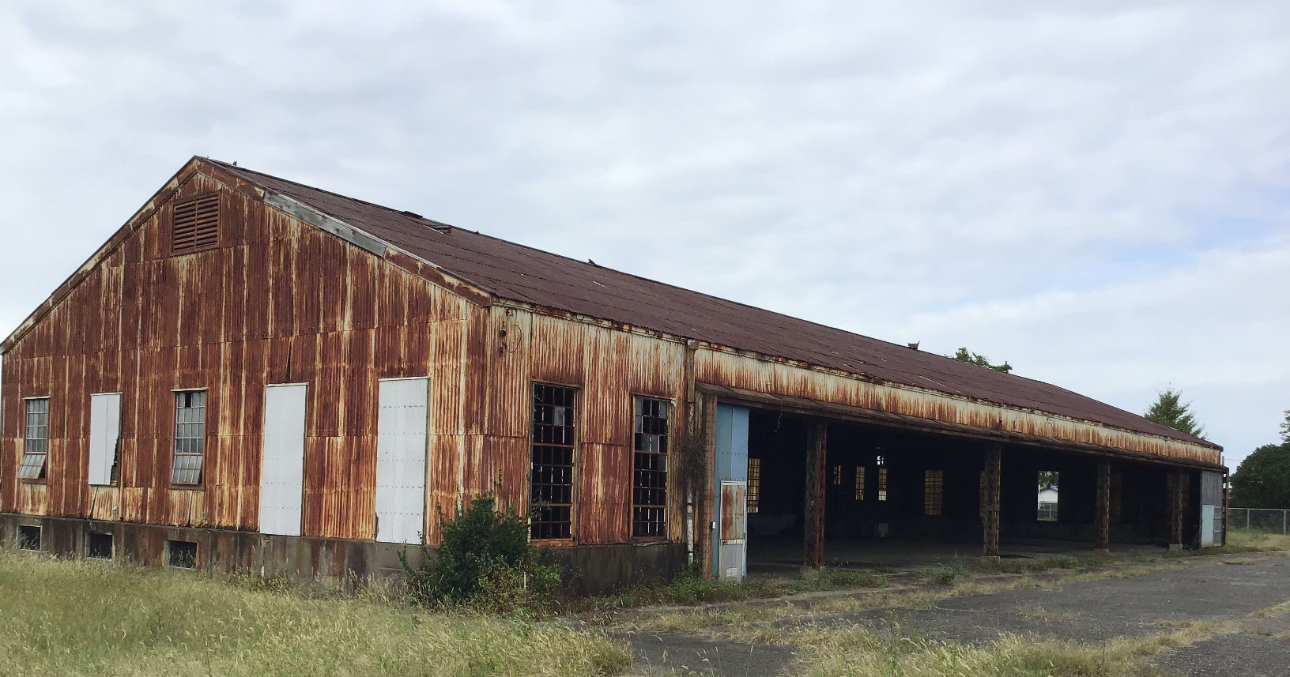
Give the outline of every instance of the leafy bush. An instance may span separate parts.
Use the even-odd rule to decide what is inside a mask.
[[[544,560],[543,552],[532,547],[528,539],[528,526],[524,517],[496,510],[496,500],[490,495],[478,495],[464,508],[458,508],[451,520],[440,514],[442,541],[435,553],[426,557],[420,568],[414,570],[401,555],[401,561],[407,575],[407,592],[415,601],[432,606],[450,606],[467,605],[494,612],[510,612],[530,607],[559,588],[560,568]]]

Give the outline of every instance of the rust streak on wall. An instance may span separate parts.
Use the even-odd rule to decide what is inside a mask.
[[[711,349],[702,349],[696,355],[696,378],[698,382],[743,390],[815,401],[989,430],[996,430],[1158,456],[1169,459],[1183,459],[1218,465],[1220,461],[1220,450],[1176,440],[1145,435],[1042,413],[1000,407],[893,384],[884,384]]]
[[[79,270],[6,346],[0,442],[0,510],[168,525],[257,529],[264,387],[272,383],[307,382],[304,534],[314,536],[370,539],[374,534],[375,396],[378,378],[416,376],[449,377],[434,387],[431,476],[453,472],[464,432],[461,386],[452,383],[466,357],[463,299],[419,276],[265,206],[254,190],[203,162],[193,161]],[[194,488],[170,485],[174,418],[174,390],[191,388],[208,390],[203,482]],[[89,393],[122,392],[120,486],[91,488],[87,482]],[[219,193],[221,238],[216,248],[182,256],[170,256],[171,201]],[[18,481],[15,474],[22,452],[23,397],[50,397],[48,479],[43,483]],[[433,476],[429,493],[436,507],[451,507],[442,482]],[[469,381],[481,393],[485,379],[481,373]],[[482,346],[482,323],[475,320],[477,342]]]

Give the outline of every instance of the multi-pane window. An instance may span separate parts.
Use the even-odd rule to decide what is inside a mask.
[[[887,489],[888,469],[885,467],[878,467],[878,490],[877,501],[887,501]]]
[[[865,477],[865,466],[857,466],[855,469],[855,496],[854,500],[859,501],[864,501]]]
[[[533,540],[571,538],[576,432],[575,408],[576,392],[573,388],[542,384],[533,384],[533,412],[530,478],[530,500],[533,511],[530,534]]]
[[[748,466],[746,502],[748,513],[754,513],[758,512],[760,495],[761,473],[761,458],[748,457]]]
[[[201,482],[204,452],[205,432],[206,391],[176,391],[175,435],[174,440],[174,456],[172,472],[172,484],[195,485]]]
[[[24,453],[19,475],[22,479],[45,479],[48,445],[47,432],[48,428],[49,398],[26,399]]]
[[[665,400],[643,397],[635,397],[633,516],[633,536],[640,538],[660,538],[666,536],[666,508],[667,468],[671,403]]]
[[[924,513],[928,516],[938,516],[942,515],[943,495],[943,470],[925,470],[924,497]]]
[[[842,482],[842,474],[843,466],[839,465],[833,466],[832,475],[832,484],[835,486],[841,486]]]

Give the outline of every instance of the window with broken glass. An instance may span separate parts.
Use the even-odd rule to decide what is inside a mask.
[[[666,538],[667,465],[669,446],[669,422],[672,403],[663,400],[639,396],[635,398],[633,514],[633,536],[639,538]]]
[[[576,443],[576,429],[575,410],[577,390],[571,388],[542,384],[534,384],[530,476],[530,503],[533,510],[529,536],[534,540],[569,539],[571,535]]]
[[[204,453],[206,397],[206,390],[176,392],[176,401],[174,455],[171,483],[179,485],[195,485],[201,483]]]
[[[748,462],[747,485],[746,504],[748,513],[757,513],[759,508],[761,476],[761,458],[749,457]]]
[[[885,460],[883,456],[879,455],[876,460],[876,465],[878,466],[877,481],[877,500],[881,502],[887,501],[888,495],[887,487],[888,483],[888,469],[885,465]]]
[[[925,470],[924,500],[924,515],[929,516],[942,516],[943,496],[943,470]]]
[[[26,399],[24,452],[19,475],[22,479],[36,480],[45,478],[48,446],[47,434],[48,428],[49,398]]]

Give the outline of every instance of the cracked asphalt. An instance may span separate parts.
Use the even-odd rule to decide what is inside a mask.
[[[1290,556],[1280,553],[1272,555],[1203,557],[1188,560],[1180,568],[1129,577],[1068,583],[1055,590],[1028,589],[946,599],[927,610],[885,609],[821,616],[817,622],[845,624],[861,623],[883,632],[895,626],[937,640],[982,644],[1005,634],[1044,636],[1085,643],[1101,643],[1119,637],[1135,637],[1162,632],[1188,621],[1240,621],[1240,630],[1158,655],[1152,660],[1162,671],[1187,677],[1282,677],[1290,674],[1290,614],[1258,618],[1251,615],[1290,600]],[[701,674],[764,677],[794,674],[795,659],[792,649],[683,635],[642,633],[629,636],[641,674]]]

